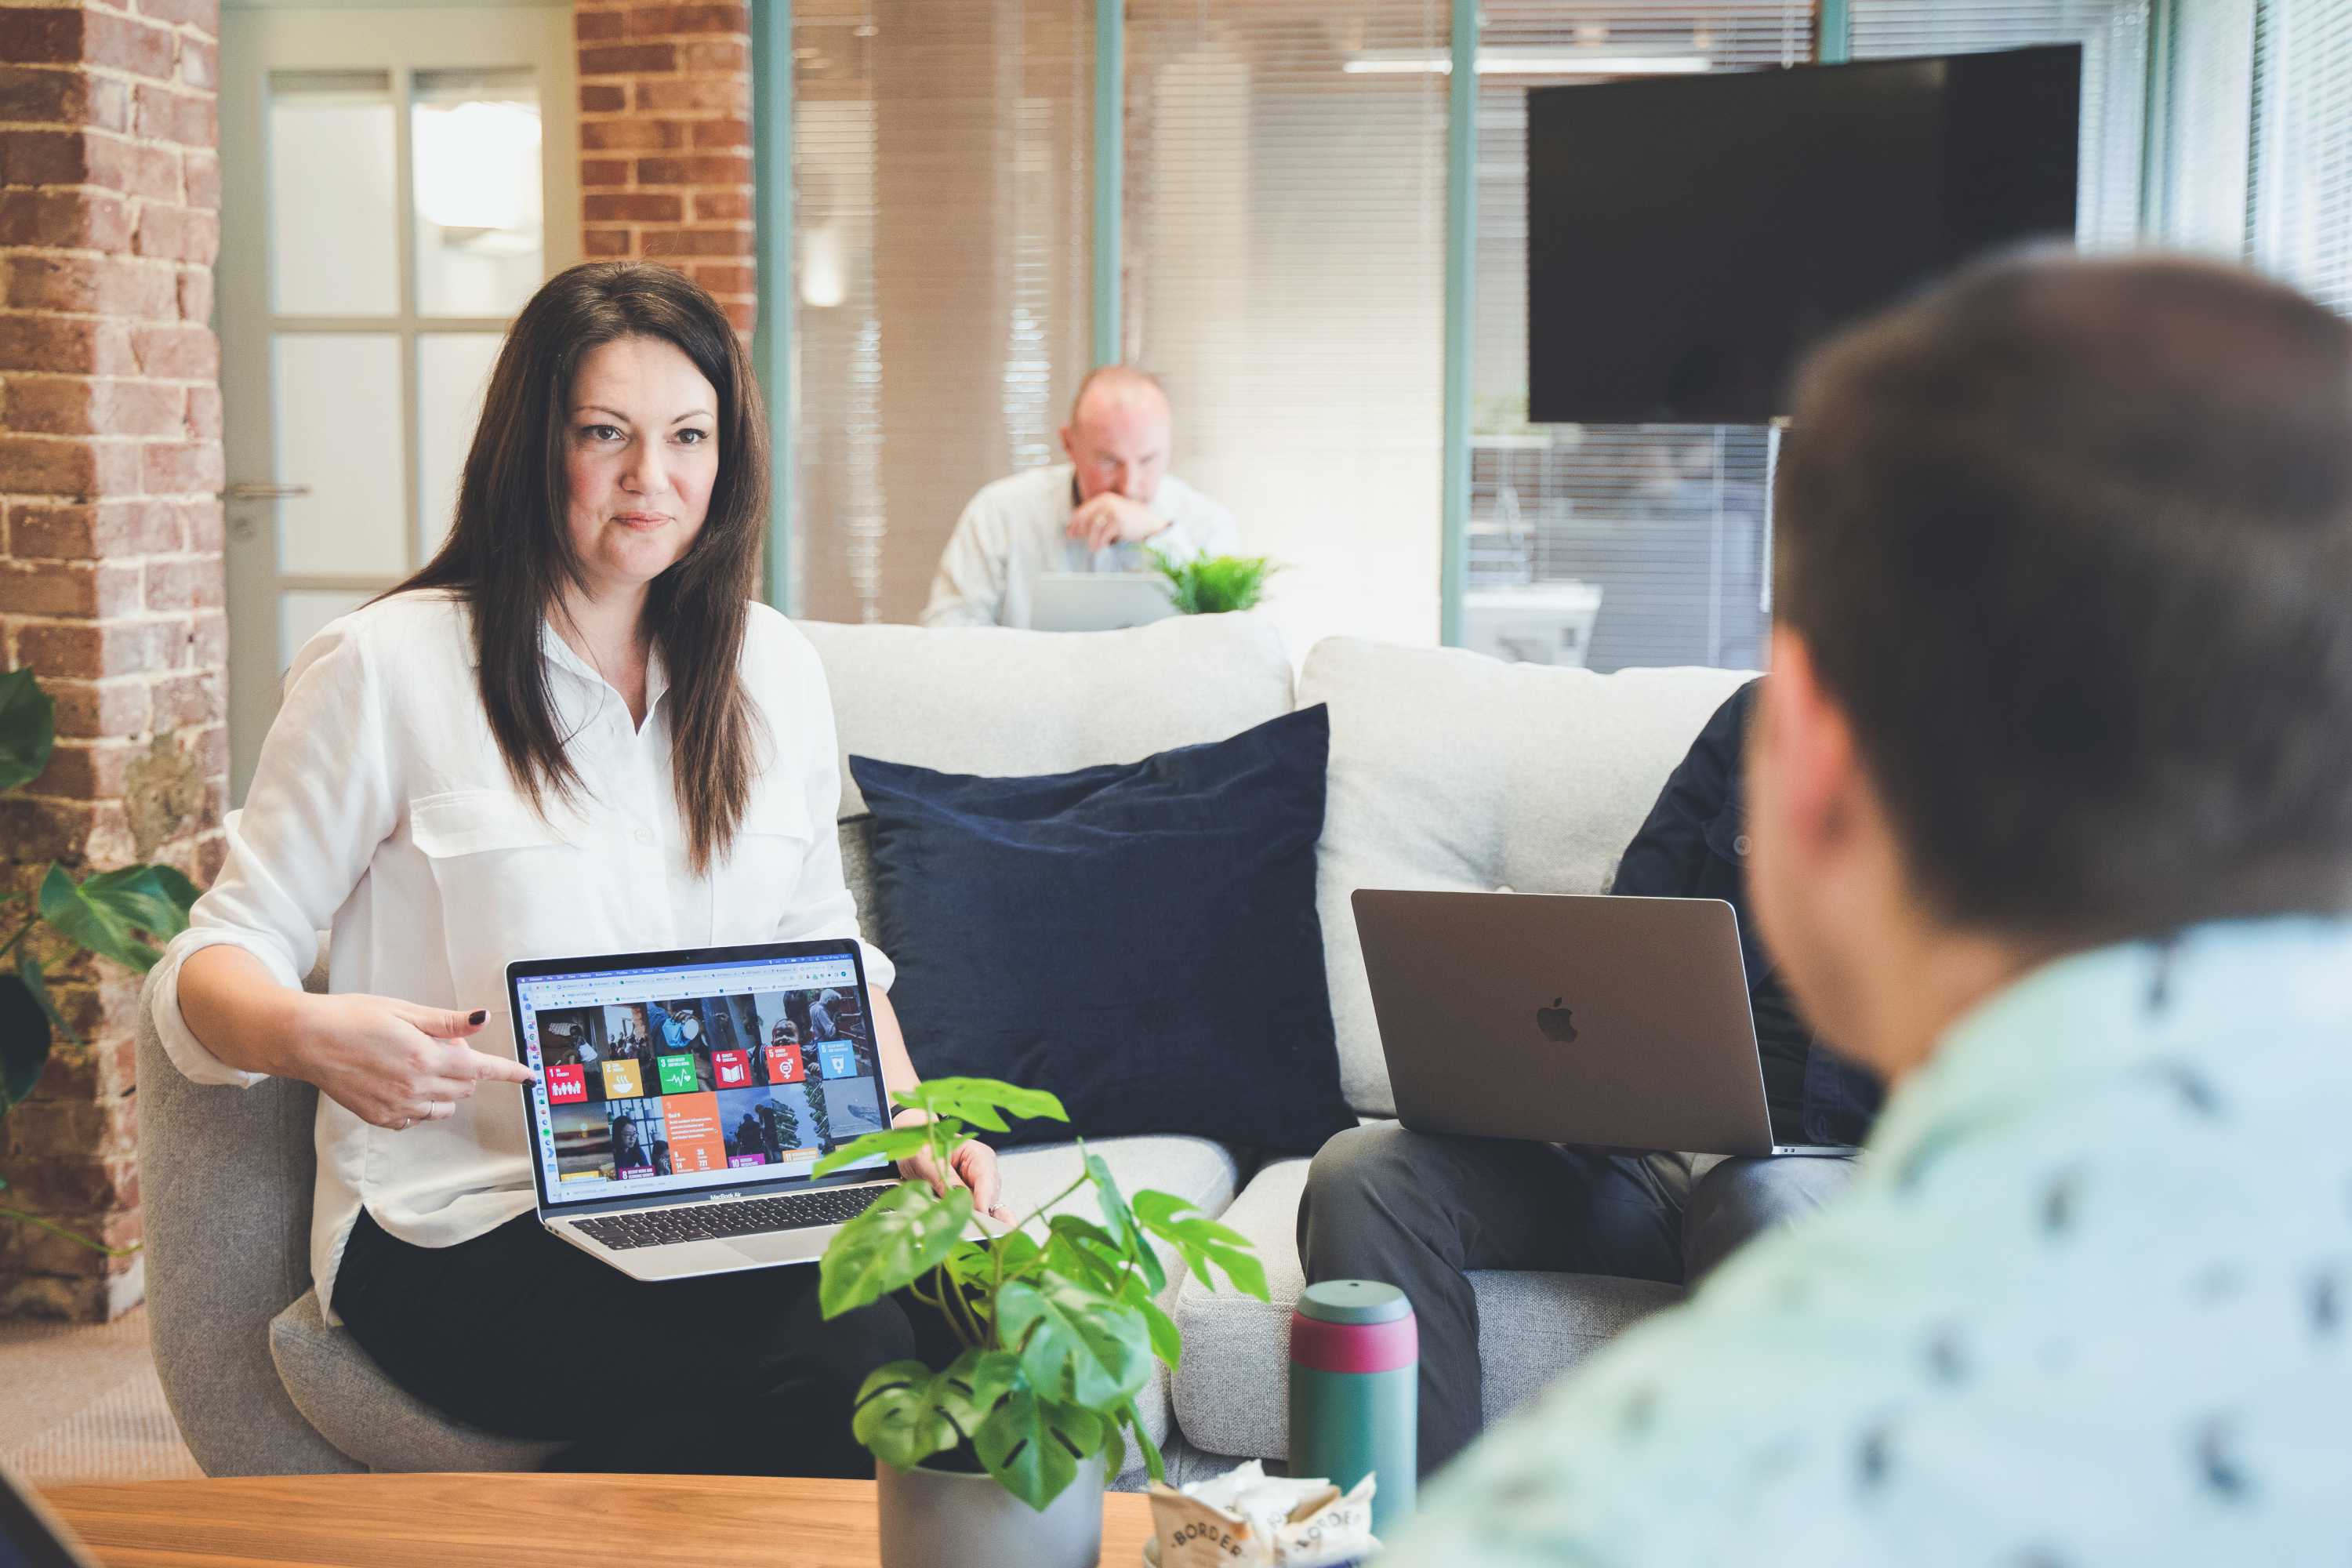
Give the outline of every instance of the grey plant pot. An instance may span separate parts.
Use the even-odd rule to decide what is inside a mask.
[[[1100,1557],[1105,1485],[1100,1455],[1081,1460],[1077,1478],[1041,1513],[1009,1494],[988,1474],[961,1474],[920,1468],[907,1473],[877,1461],[880,1568],[1096,1568]]]

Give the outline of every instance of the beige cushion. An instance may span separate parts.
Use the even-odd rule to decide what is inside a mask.
[[[844,759],[842,816],[856,815],[865,807],[845,759],[854,754],[984,776],[1022,776],[1135,760],[1174,747],[1221,740],[1291,710],[1291,664],[1278,632],[1255,615],[1181,616],[1123,632],[1062,634],[1005,629],[799,623],[825,665]]]
[[[1359,1114],[1391,1115],[1394,1109],[1349,899],[1360,888],[1592,893],[1606,889],[1621,853],[1706,721],[1748,675],[1710,669],[1641,669],[1611,674],[1502,662],[1464,651],[1328,638],[1310,651],[1298,683],[1298,706],[1330,705],[1332,741],[1326,826],[1319,856],[1318,896],[1344,1091]]]

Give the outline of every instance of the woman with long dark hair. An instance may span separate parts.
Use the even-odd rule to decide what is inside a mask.
[[[769,488],[764,416],[738,339],[714,300],[676,272],[639,263],[574,267],[546,284],[519,317],[494,368],[446,544],[408,584],[322,629],[297,656],[220,875],[154,973],[148,1001],[173,1061],[199,1082],[296,1077],[320,1089],[311,1268],[320,1301],[402,1386],[452,1415],[493,1431],[551,1438],[604,1436],[616,1377],[631,1407],[657,1414],[625,1450],[632,1468],[855,1475],[871,1468],[849,1433],[850,1405],[866,1372],[912,1352],[917,1328],[896,1300],[824,1322],[814,1268],[775,1268],[659,1284],[638,1283],[554,1237],[538,1225],[521,1086],[534,1076],[505,1055],[504,963],[512,956],[678,949],[859,934],[834,832],[840,783],[829,697],[814,650],[779,614],[751,602]],[[891,965],[870,948],[865,955],[889,1085],[916,1081],[885,993]],[[968,1144],[955,1171],[908,1173],[970,1185],[982,1210],[997,1208],[993,1155]],[[329,931],[329,993],[300,988]]]

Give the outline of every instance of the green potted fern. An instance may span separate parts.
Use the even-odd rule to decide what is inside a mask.
[[[1262,599],[1267,578],[1283,569],[1265,557],[1220,556],[1202,557],[1180,563],[1155,549],[1150,552],[1157,569],[1169,581],[1171,602],[1178,613],[1189,615],[1225,613],[1254,609]]]
[[[1107,1163],[1081,1145],[1081,1173],[1018,1224],[972,1239],[972,1194],[960,1187],[940,1195],[924,1181],[906,1180],[835,1236],[821,1262],[821,1308],[829,1319],[902,1289],[942,1314],[963,1348],[946,1368],[907,1360],[877,1370],[859,1392],[854,1433],[877,1458],[882,1568],[924,1568],[950,1561],[968,1568],[1090,1568],[1099,1553],[1104,1485],[1123,1468],[1130,1438],[1156,1480],[1165,1468],[1133,1403],[1160,1361],[1173,1369],[1182,1348],[1176,1325],[1158,1304],[1169,1281],[1150,1239],[1164,1241],[1206,1287],[1217,1278],[1262,1300],[1268,1297],[1264,1269],[1244,1238],[1166,1192],[1122,1194]],[[901,1161],[927,1148],[940,1171],[976,1128],[1003,1132],[1010,1116],[1068,1121],[1055,1096],[983,1078],[940,1078],[892,1097],[900,1107],[926,1113],[926,1123],[868,1134],[830,1153],[814,1167],[820,1176],[870,1156]],[[1099,1217],[1052,1211],[1089,1186]]]
[[[197,890],[184,874],[169,866],[140,865],[76,878],[54,862],[36,871],[24,884],[0,892],[0,1117],[31,1094],[59,1036],[77,1044],[80,1040],[50,995],[47,973],[29,939],[44,929],[70,951],[86,951],[143,973],[161,955],[145,937],[168,938],[184,929]],[[0,673],[0,794],[20,788],[45,771],[55,746],[55,705],[29,668]],[[0,1207],[0,1219],[27,1225],[111,1256],[122,1252],[14,1207]]]

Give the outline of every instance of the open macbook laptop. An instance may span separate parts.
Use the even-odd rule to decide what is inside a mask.
[[[1061,632],[1087,632],[1130,628],[1175,615],[1169,582],[1156,573],[1086,572],[1045,572],[1038,574],[1033,584],[1030,624],[1033,629]]]
[[[96,1563],[27,1486],[0,1468],[0,1568],[96,1568]]]
[[[830,1149],[887,1126],[888,1116],[859,949],[853,941],[831,941],[520,962],[506,966],[519,1058],[541,1073],[528,1107],[541,1222],[558,1236],[638,1279],[677,1279],[819,1258],[835,1231],[895,1185],[896,1171],[880,1160],[815,1180],[810,1169]]]
[[[1412,1131],[1634,1149],[1747,1156],[1849,1154],[1844,1147],[1774,1144],[1734,910],[1723,900],[1593,896],[1365,890],[1353,894],[1353,908],[1399,1117]]]

